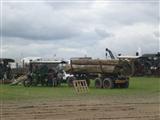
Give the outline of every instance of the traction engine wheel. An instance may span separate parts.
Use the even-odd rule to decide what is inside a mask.
[[[27,79],[23,81],[23,85],[26,87],[30,87],[32,83],[30,82],[32,81]]]

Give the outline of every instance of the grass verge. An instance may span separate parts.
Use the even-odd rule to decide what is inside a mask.
[[[156,96],[159,95],[160,91],[160,78],[150,77],[132,77],[134,78],[130,78],[130,85],[128,89],[98,89],[94,88],[94,81],[91,82],[91,86],[89,89],[89,93],[85,94],[76,94],[73,88],[70,88],[66,85],[65,84],[60,87],[52,88],[54,87],[29,87],[19,86],[1,85],[0,90],[1,101],[10,101],[29,100],[52,99],[77,99],[84,98],[84,99],[96,97],[96,98],[100,97],[111,96],[129,96],[154,95]]]

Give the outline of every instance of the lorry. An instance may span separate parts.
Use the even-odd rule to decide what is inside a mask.
[[[109,60],[105,59],[74,59],[69,61],[71,63],[65,66],[65,70],[66,72],[74,75],[74,77],[70,77],[68,80],[68,84],[69,86],[73,86],[73,81],[76,80],[80,80],[85,79],[89,87],[90,83],[90,79],[95,80],[95,87],[98,88],[119,88],[128,88],[129,86],[129,76],[130,76],[132,72],[132,68],[129,62],[125,60],[119,60],[113,59]]]

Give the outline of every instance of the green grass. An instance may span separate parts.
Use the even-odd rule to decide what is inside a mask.
[[[52,87],[31,87],[15,86],[5,85],[1,85],[0,90],[0,96],[2,101],[6,101],[10,100],[14,101],[19,100],[33,100],[54,99],[76,99],[85,98],[83,99],[96,97],[115,96],[132,96],[136,95],[137,96],[144,95],[148,95],[153,94],[158,95],[160,92],[160,78],[148,77],[132,77],[134,78],[130,78],[130,85],[128,89],[98,89],[94,88],[94,81],[92,81],[91,86],[89,89],[89,93],[85,94],[76,94],[73,88],[66,87],[68,86],[66,85],[62,85],[64,86],[54,88]]]

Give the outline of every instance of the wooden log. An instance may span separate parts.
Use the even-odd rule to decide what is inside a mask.
[[[94,59],[96,60],[90,59],[92,60],[71,60],[71,64],[74,65],[117,65],[119,62],[119,60],[106,60]]]
[[[113,66],[109,65],[101,65],[103,66],[99,65],[72,65],[72,69],[70,65],[66,66],[66,69],[64,70],[69,71],[83,73],[113,73],[114,71],[115,66],[111,65]]]
[[[72,60],[71,63],[72,64],[66,65],[65,70],[66,72],[77,73],[94,73],[111,74],[115,74],[119,75],[130,76],[131,74],[131,68],[129,63],[128,62],[128,61],[112,60],[101,60],[98,59],[94,60]]]

